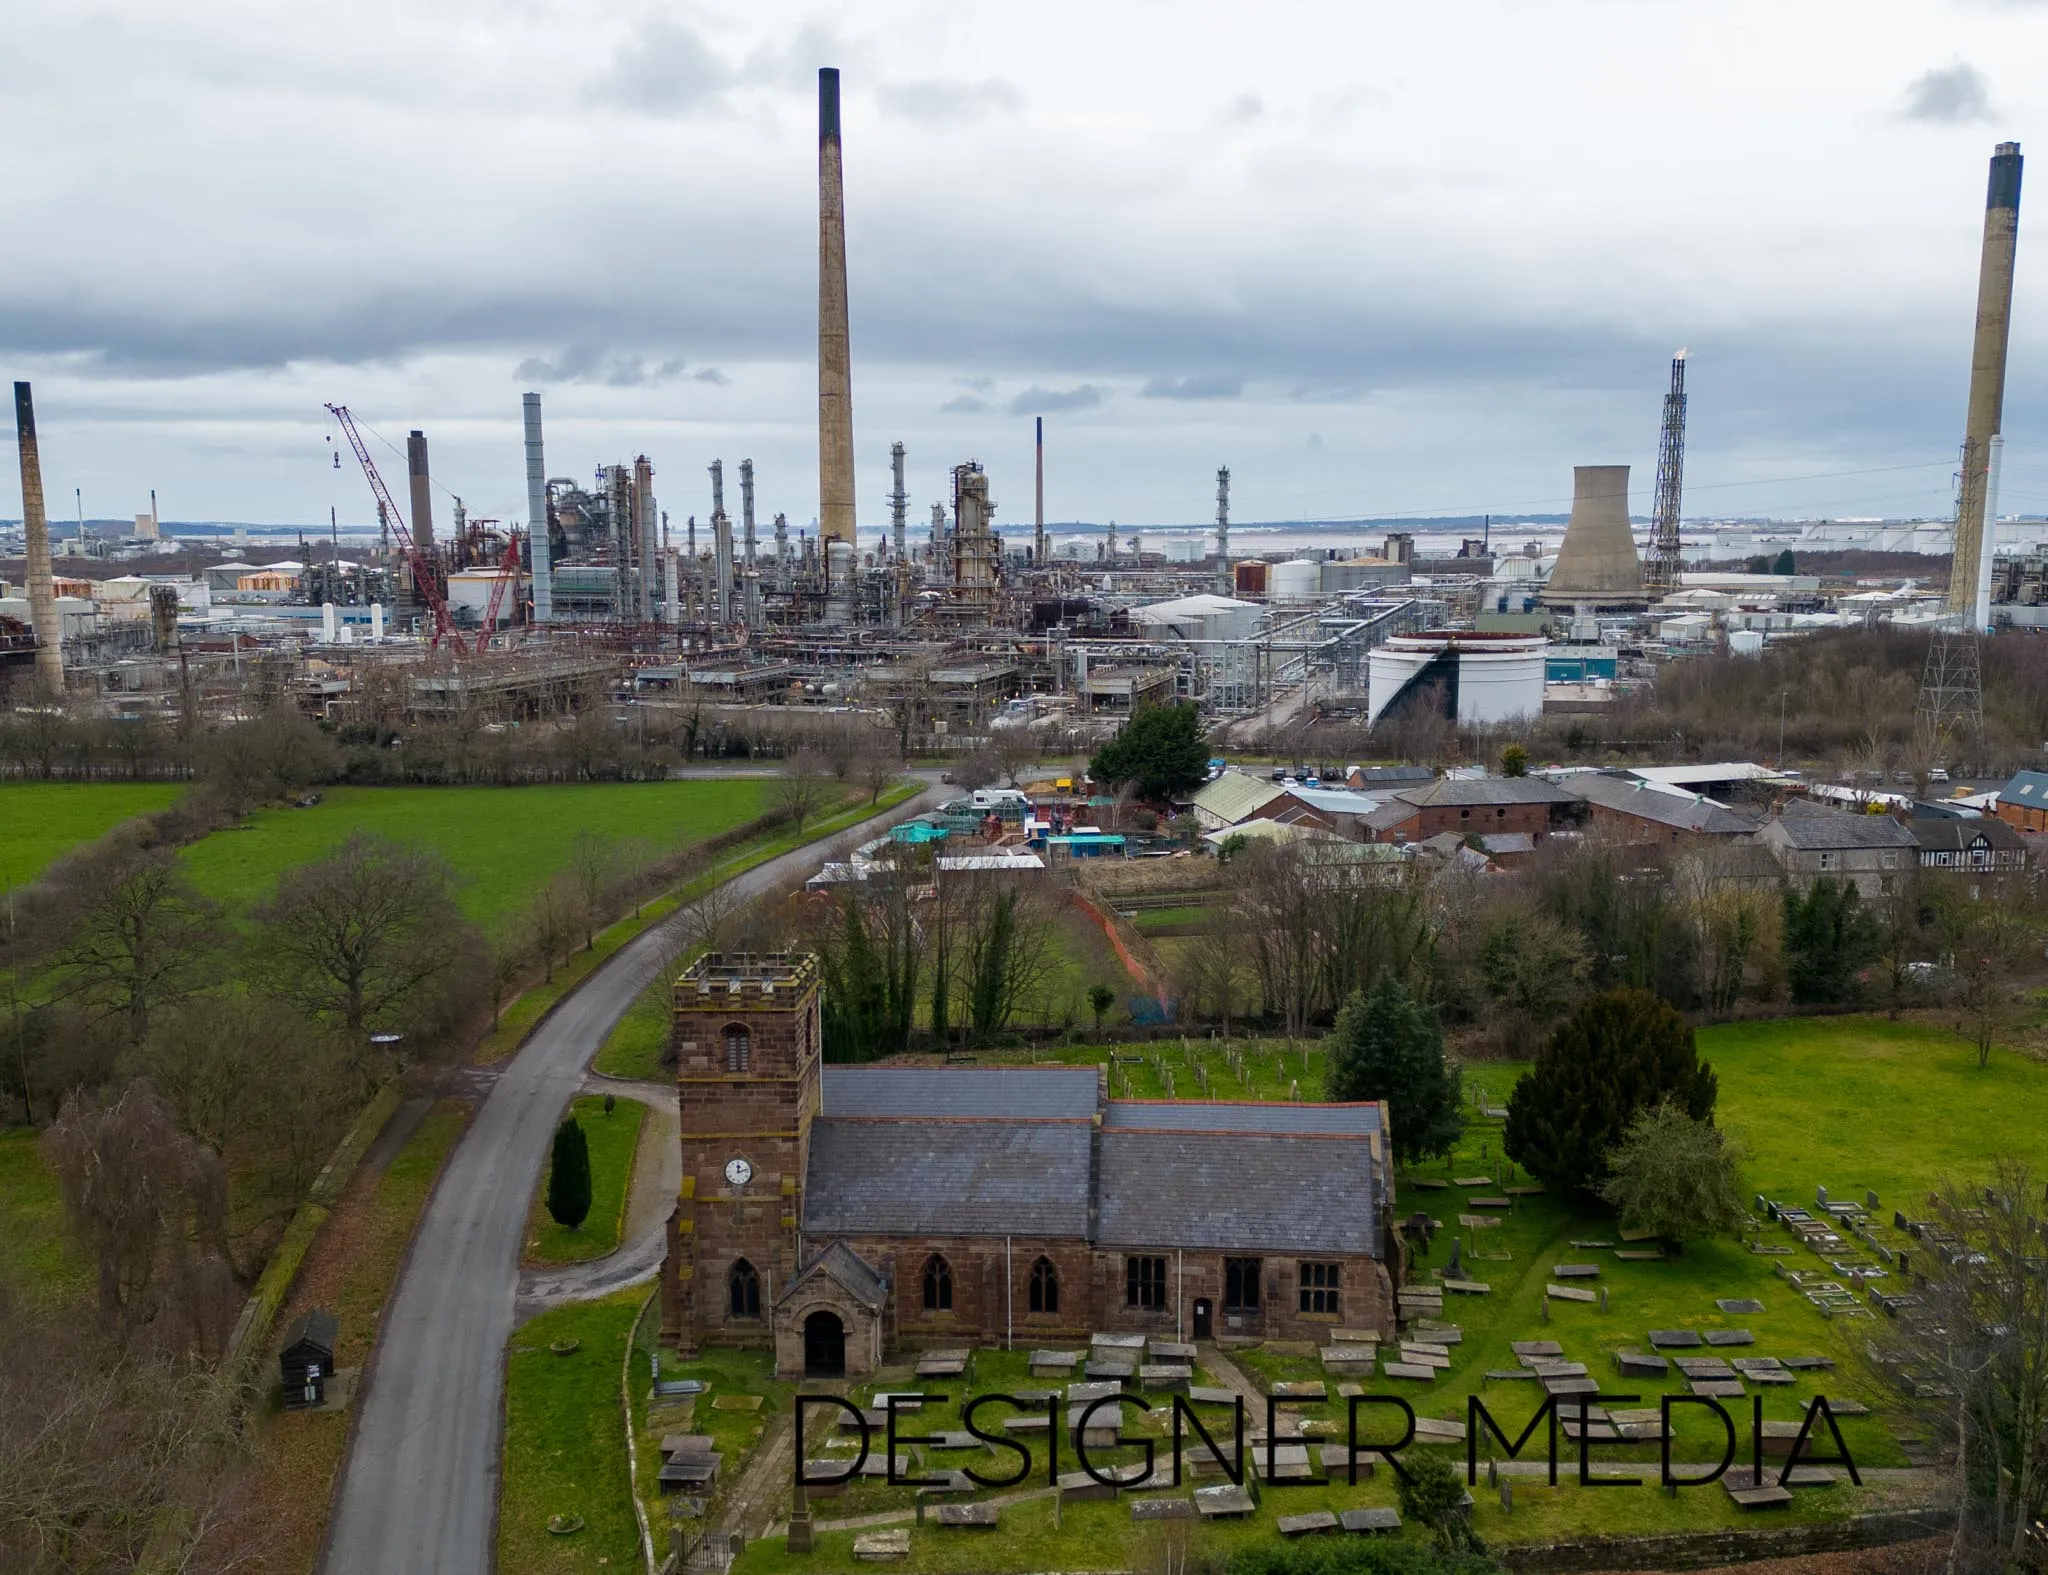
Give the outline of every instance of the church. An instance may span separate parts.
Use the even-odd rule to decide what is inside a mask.
[[[1108,1099],[1102,1068],[825,1066],[821,1055],[819,967],[809,954],[707,954],[676,980],[672,1032],[679,1089],[683,1169],[661,1282],[663,1342],[687,1356],[709,1346],[768,1348],[782,1378],[862,1377],[898,1348],[951,1345],[1047,1346],[1110,1330],[1179,1341],[1226,1337],[1324,1341],[1332,1328],[1394,1334],[1394,1204],[1386,1105]]]

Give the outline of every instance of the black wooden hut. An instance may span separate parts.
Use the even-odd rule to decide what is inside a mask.
[[[313,1309],[301,1315],[287,1330],[280,1360],[284,1404],[290,1409],[324,1404],[327,1383],[333,1376],[338,1324],[335,1314],[325,1309]]]

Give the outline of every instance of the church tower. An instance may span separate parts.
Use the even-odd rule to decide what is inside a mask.
[[[674,983],[671,1040],[677,1063],[682,1171],[661,1284],[663,1342],[688,1356],[705,1343],[773,1348],[773,1301],[796,1272],[798,1235],[811,1125],[821,1104],[820,980],[816,959],[808,954],[713,954],[694,962]]]

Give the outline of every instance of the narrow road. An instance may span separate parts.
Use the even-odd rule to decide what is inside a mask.
[[[506,1343],[513,1329],[524,1225],[552,1133],[606,1035],[678,946],[685,915],[679,912],[622,948],[564,1000],[506,1065],[447,1163],[388,1308],[364,1394],[323,1565],[329,1575],[486,1575],[494,1568]],[[813,868],[820,854],[816,845],[786,854],[727,883],[730,892],[749,899]],[[923,794],[854,829],[865,830],[917,813],[946,792],[933,783]]]

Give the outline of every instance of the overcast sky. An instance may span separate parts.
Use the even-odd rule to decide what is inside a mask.
[[[885,522],[889,442],[908,444],[915,524],[959,459],[985,463],[1003,522],[1031,518],[1031,416],[1046,415],[1048,517],[1155,523],[1209,518],[1217,465],[1230,465],[1238,520],[1563,509],[1574,463],[1631,463],[1637,511],[1648,512],[1668,357],[1691,347],[1688,515],[1943,513],[1963,417],[1987,159],[1996,140],[2030,141],[2048,103],[2048,0],[1467,0],[1463,5],[1105,0],[652,4],[624,0],[368,0],[324,9],[256,0],[10,0],[0,61],[0,375],[35,380],[52,513],[131,514],[158,488],[165,517],[310,523],[372,515],[360,473],[330,468],[333,400],[391,440],[424,427],[440,481],[480,513],[525,517],[519,395],[542,392],[553,476],[646,452],[673,520],[709,513],[707,463],[755,459],[763,515],[815,516],[816,69],[842,68],[859,517],[864,532]],[[2003,510],[2048,511],[2048,244],[2022,222]]]

